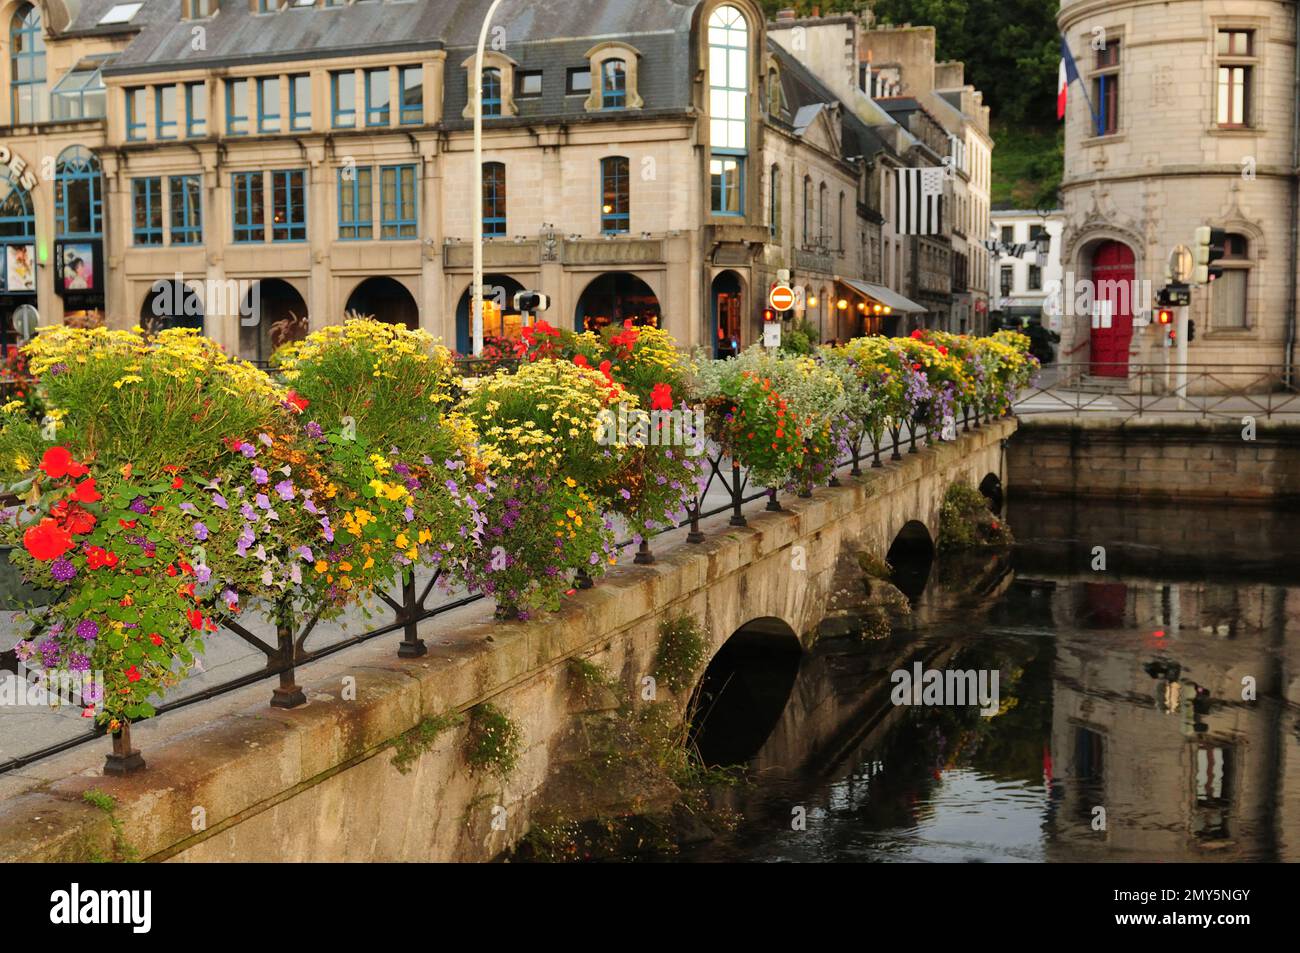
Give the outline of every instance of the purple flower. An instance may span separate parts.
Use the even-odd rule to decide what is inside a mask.
[[[263,433],[259,435],[259,441],[263,443],[264,445],[269,446],[273,446],[273,439],[267,434]]]
[[[84,640],[89,641],[96,639],[99,633],[99,629],[98,625],[94,620],[88,619],[83,619],[77,624],[75,633]]]
[[[228,510],[228,503],[222,494],[218,493],[214,493],[212,502],[216,506],[224,510]]]
[[[321,511],[311,499],[306,499],[303,505],[305,510],[310,514],[314,516],[320,516],[322,511]]]
[[[76,672],[84,672],[89,670],[90,666],[90,660],[86,655],[74,652],[69,655],[68,664],[69,670]]]
[[[287,501],[292,499],[295,494],[295,490],[291,481],[286,479],[275,485],[274,489],[281,499]]]
[[[59,582],[65,582],[69,581],[75,577],[77,573],[76,567],[65,557],[61,556],[51,564],[51,573],[54,579]]]
[[[92,680],[83,686],[81,693],[82,701],[87,704],[96,704],[102,700],[103,696],[103,690],[101,684],[97,681]]]
[[[305,546],[299,548],[298,552],[301,558],[309,562],[315,562],[312,548]]]
[[[42,665],[47,669],[51,669],[56,668],[59,664],[62,654],[61,650],[57,642],[51,640],[47,640],[40,644],[39,650],[41,655]]]
[[[334,542],[334,533],[328,517],[323,517],[320,522],[327,542]]]
[[[458,495],[458,487],[455,481],[449,478],[445,483],[446,486],[453,495]]]
[[[200,542],[205,541],[209,538],[209,530],[203,522],[199,521],[199,522],[194,523],[193,530],[195,536]]]
[[[256,457],[257,451],[255,447],[247,443],[242,443],[239,448],[240,453],[246,458],[249,459]]]
[[[255,497],[254,502],[258,508],[265,510],[269,510],[271,505],[269,497],[263,493],[258,493]]]
[[[201,584],[206,584],[211,580],[212,572],[211,568],[204,564],[200,564],[195,567],[195,573],[196,581]]]
[[[252,476],[255,483],[262,485],[266,484],[269,478],[266,470],[261,467],[253,467]]]
[[[252,522],[256,522],[259,518],[251,505],[246,502],[241,505],[240,511],[245,520]]]
[[[14,649],[17,659],[24,662],[31,658],[36,650],[32,642],[28,640],[21,640],[16,643]]]
[[[196,507],[190,501],[185,501],[180,504],[179,509],[183,512],[193,515],[197,513]]]
[[[134,512],[140,515],[146,515],[149,511],[149,506],[143,497],[137,496],[131,503],[129,508]]]
[[[311,439],[316,440],[322,439],[324,435],[323,428],[315,421],[311,421],[306,424],[305,429],[306,433]]]

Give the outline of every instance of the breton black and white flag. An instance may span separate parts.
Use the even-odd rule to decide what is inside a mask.
[[[895,180],[896,233],[900,235],[936,235],[942,233],[942,206],[945,172],[944,167],[898,168]]]

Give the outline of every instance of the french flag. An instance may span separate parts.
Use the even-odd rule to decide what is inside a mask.
[[[1062,56],[1059,70],[1057,111],[1058,121],[1065,119],[1069,85],[1081,79],[1065,35],[1061,35],[1061,46]]]

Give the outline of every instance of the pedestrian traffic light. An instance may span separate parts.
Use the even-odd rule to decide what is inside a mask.
[[[1222,268],[1213,264],[1225,256],[1227,231],[1206,226],[1196,228],[1195,237],[1194,262],[1195,266],[1193,280],[1196,284],[1207,284],[1222,274]]]
[[[1187,340],[1189,343],[1195,340],[1195,324],[1194,320],[1189,319],[1187,325]]]
[[[1171,309],[1163,308],[1157,312],[1157,320],[1160,325],[1171,325],[1174,321],[1174,313]]]
[[[763,312],[763,320],[766,322],[771,322],[777,320],[777,314],[775,310],[771,308],[765,308]]]

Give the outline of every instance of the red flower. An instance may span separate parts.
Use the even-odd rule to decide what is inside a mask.
[[[96,480],[93,478],[88,478],[77,485],[72,496],[72,500],[82,503],[93,503],[102,500],[102,495],[96,490]]]
[[[196,630],[202,630],[204,623],[203,613],[197,609],[193,609],[186,612],[187,619],[191,627]]]
[[[916,329],[910,334],[911,338],[920,340],[924,335],[924,331],[921,329]]]
[[[586,356],[582,354],[578,354],[573,359],[576,366],[584,368],[589,368],[590,366],[589,362]]]
[[[59,558],[74,546],[71,534],[66,528],[61,526],[52,518],[43,518],[37,525],[27,529],[23,537],[24,546],[31,556],[40,561],[47,561]]]
[[[672,391],[671,386],[665,383],[658,383],[653,386],[651,394],[651,410],[671,410],[673,407]]]
[[[599,365],[599,369],[611,385],[613,381],[611,373],[611,363],[609,360],[605,360]]]
[[[142,677],[134,664],[124,671],[129,682],[133,683],[139,681]]]
[[[178,476],[173,478],[171,485],[171,489],[181,489],[183,486],[183,480]]]
[[[119,560],[117,554],[107,551],[100,547],[91,547],[86,551],[88,568],[92,570],[106,567],[111,569],[117,567]]]
[[[286,404],[294,408],[299,413],[305,411],[310,404],[309,400],[297,394],[295,390],[289,390],[286,396]]]
[[[937,349],[942,355],[947,356],[948,354],[948,349],[943,346],[938,346]]]
[[[163,638],[157,633],[150,633],[149,637],[152,643],[156,646],[162,646],[164,642]]]
[[[79,478],[85,475],[87,471],[86,467],[74,461],[70,452],[62,446],[56,446],[48,449],[43,456],[40,469],[52,478],[60,478],[65,477]]]
[[[83,535],[92,531],[97,522],[96,517],[88,512],[77,502],[62,500],[51,508],[51,516],[61,523],[69,532],[75,535]]]

